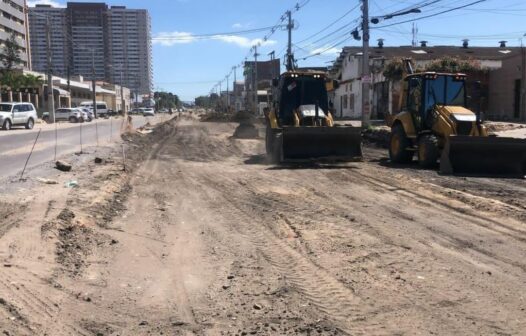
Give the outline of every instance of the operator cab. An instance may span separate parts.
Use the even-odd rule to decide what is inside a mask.
[[[410,75],[406,78],[407,83],[406,102],[406,110],[411,113],[417,131],[431,129],[437,116],[435,112],[435,106],[452,106],[467,107],[467,99],[465,85],[466,75],[462,74],[444,74],[432,72],[427,72]],[[464,116],[471,120],[475,115]]]
[[[327,119],[329,112],[328,98],[325,79],[325,75],[314,73],[310,74],[300,73],[285,73],[280,80],[278,91],[279,96],[277,110],[278,123],[282,126],[292,126],[296,125],[296,119],[299,120],[299,126],[312,126],[316,125],[323,126],[327,126]]]

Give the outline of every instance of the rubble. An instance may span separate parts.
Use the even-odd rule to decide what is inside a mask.
[[[56,169],[61,170],[59,171],[67,172],[71,171],[72,167],[72,165],[66,162],[60,160],[56,162]]]

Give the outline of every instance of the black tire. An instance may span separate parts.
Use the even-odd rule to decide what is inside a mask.
[[[431,134],[424,134],[419,138],[418,145],[418,160],[420,167],[427,169],[435,167],[437,163],[439,156],[438,140],[436,136]]]
[[[47,123],[51,122],[50,121],[49,116],[44,116],[43,118],[42,116],[42,120]]]
[[[34,120],[31,118],[30,117],[25,126],[25,128],[31,130],[29,129],[33,129],[34,125]]]
[[[278,164],[281,162],[282,150],[282,145],[283,141],[281,132],[276,134],[275,133],[273,138],[272,145],[272,151],[269,156],[272,164]]]
[[[270,156],[273,150],[273,146],[274,138],[275,138],[274,133],[271,127],[269,126],[267,126],[266,131],[265,138],[265,142],[266,154]]]
[[[401,124],[397,124],[392,127],[391,132],[389,144],[389,152],[390,160],[395,163],[409,163],[413,160],[414,153],[413,151],[406,149],[412,146],[410,139],[407,137],[402,125]]]
[[[72,116],[70,117],[69,118],[69,122],[72,123],[77,123],[78,121],[78,119],[76,117]]]
[[[7,121],[6,119],[2,127],[3,130],[11,130],[12,124],[10,120],[8,119]]]

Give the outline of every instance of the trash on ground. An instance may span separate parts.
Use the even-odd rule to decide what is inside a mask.
[[[67,172],[71,171],[72,167],[72,165],[63,161],[57,161],[56,164],[56,168],[61,171]]]
[[[65,187],[70,188],[74,188],[79,186],[78,182],[74,180],[70,180],[72,181],[69,181],[65,183]]]
[[[37,181],[45,184],[54,185],[58,184],[58,182],[54,180],[43,178],[36,178]]]

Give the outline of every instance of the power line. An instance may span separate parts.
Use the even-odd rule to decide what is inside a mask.
[[[348,11],[338,18],[322,29],[314,34],[302,40],[297,42],[299,44],[304,42],[320,34],[328,29],[338,22],[340,21],[351,13],[357,8],[359,7],[359,2],[358,4]]]
[[[398,22],[391,24],[376,27],[372,27],[372,29],[380,28],[384,28],[393,26],[405,23],[417,21],[436,16],[450,12],[468,7],[475,5],[479,3],[485,2],[488,0],[478,0],[465,5],[460,6],[456,7],[436,13],[416,18]]]

